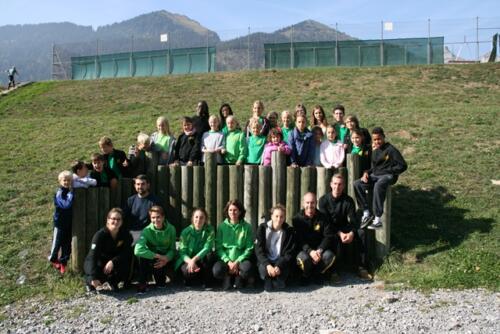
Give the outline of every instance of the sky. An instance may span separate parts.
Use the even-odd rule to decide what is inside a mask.
[[[122,21],[153,11],[162,10],[185,15],[211,30],[216,31],[223,40],[246,34],[249,26],[252,31],[272,31],[308,19],[312,19],[334,27],[337,22],[339,29],[359,38],[379,38],[381,31],[381,20],[394,22],[394,30],[385,32],[385,38],[414,37],[425,37],[429,33],[427,19],[431,20],[431,36],[444,36],[451,42],[475,39],[475,17],[480,17],[480,40],[489,40],[495,31],[489,28],[500,28],[500,0],[482,0],[478,1],[462,0],[445,1],[433,0],[404,1],[398,0],[377,1],[371,0],[257,0],[245,1],[223,0],[103,0],[1,0],[0,26],[10,24],[25,24],[55,22],[70,22],[83,25],[96,27]]]

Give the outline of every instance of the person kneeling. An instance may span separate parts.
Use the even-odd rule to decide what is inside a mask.
[[[174,226],[165,219],[165,214],[163,208],[155,205],[149,209],[149,214],[151,223],[144,228],[138,241],[135,246],[134,253],[138,260],[140,273],[138,291],[140,293],[145,293],[147,286],[147,280],[153,275],[157,287],[165,287],[167,276],[171,281],[173,278],[173,260],[175,256],[175,244],[176,234]]]
[[[284,289],[286,285],[286,280],[289,274],[291,262],[293,258],[295,246],[293,228],[288,225],[285,221],[286,211],[284,206],[279,204],[271,209],[271,220],[258,226],[255,247],[255,253],[257,258],[259,274],[264,283],[264,287],[265,291],[271,291],[273,288],[278,289]]]

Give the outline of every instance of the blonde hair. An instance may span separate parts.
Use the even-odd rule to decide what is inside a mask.
[[[66,170],[65,170],[61,172],[60,172],[58,176],[58,180],[59,182],[66,179],[72,179],[72,175],[73,175],[70,171]]]
[[[161,123],[165,125],[166,133],[167,134],[170,136],[171,135],[169,123],[166,117],[162,116],[159,116],[156,121],[157,125],[159,123]]]
[[[220,121],[218,116],[214,115],[211,115],[208,120],[210,122],[211,120],[215,120],[218,125],[220,125]]]
[[[104,137],[101,137],[98,144],[101,146],[113,146],[113,144],[111,138],[107,136],[102,136]]]
[[[249,119],[248,127],[251,129],[252,129],[254,125],[257,125],[259,129],[259,132],[262,127],[262,126],[257,118],[253,118]]]
[[[139,135],[137,137],[137,144],[140,145],[149,146],[151,142],[150,139],[149,135],[148,135],[144,133],[139,133]]]

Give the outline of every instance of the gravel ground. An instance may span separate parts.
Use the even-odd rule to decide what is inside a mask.
[[[339,286],[324,286],[292,287],[283,292],[266,293],[258,289],[240,292],[204,291],[177,287],[153,290],[143,295],[136,295],[132,290],[114,294],[91,295],[67,301],[50,303],[37,301],[30,301],[6,306],[2,311],[0,329],[2,333],[210,333],[416,333],[458,332],[463,333],[500,333],[500,294],[484,290],[469,290],[461,291],[439,290],[426,294],[412,290],[386,291],[381,282],[364,283],[353,277],[349,277]]]

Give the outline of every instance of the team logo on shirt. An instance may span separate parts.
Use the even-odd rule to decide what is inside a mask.
[[[320,224],[315,224],[314,227],[314,231],[319,231],[320,229]]]
[[[389,160],[389,156],[387,153],[384,158],[385,161]]]
[[[94,250],[96,248],[96,244],[94,242],[91,246],[91,250]]]
[[[123,241],[121,239],[119,242],[118,240],[117,247],[121,247],[119,246],[123,245]]]

